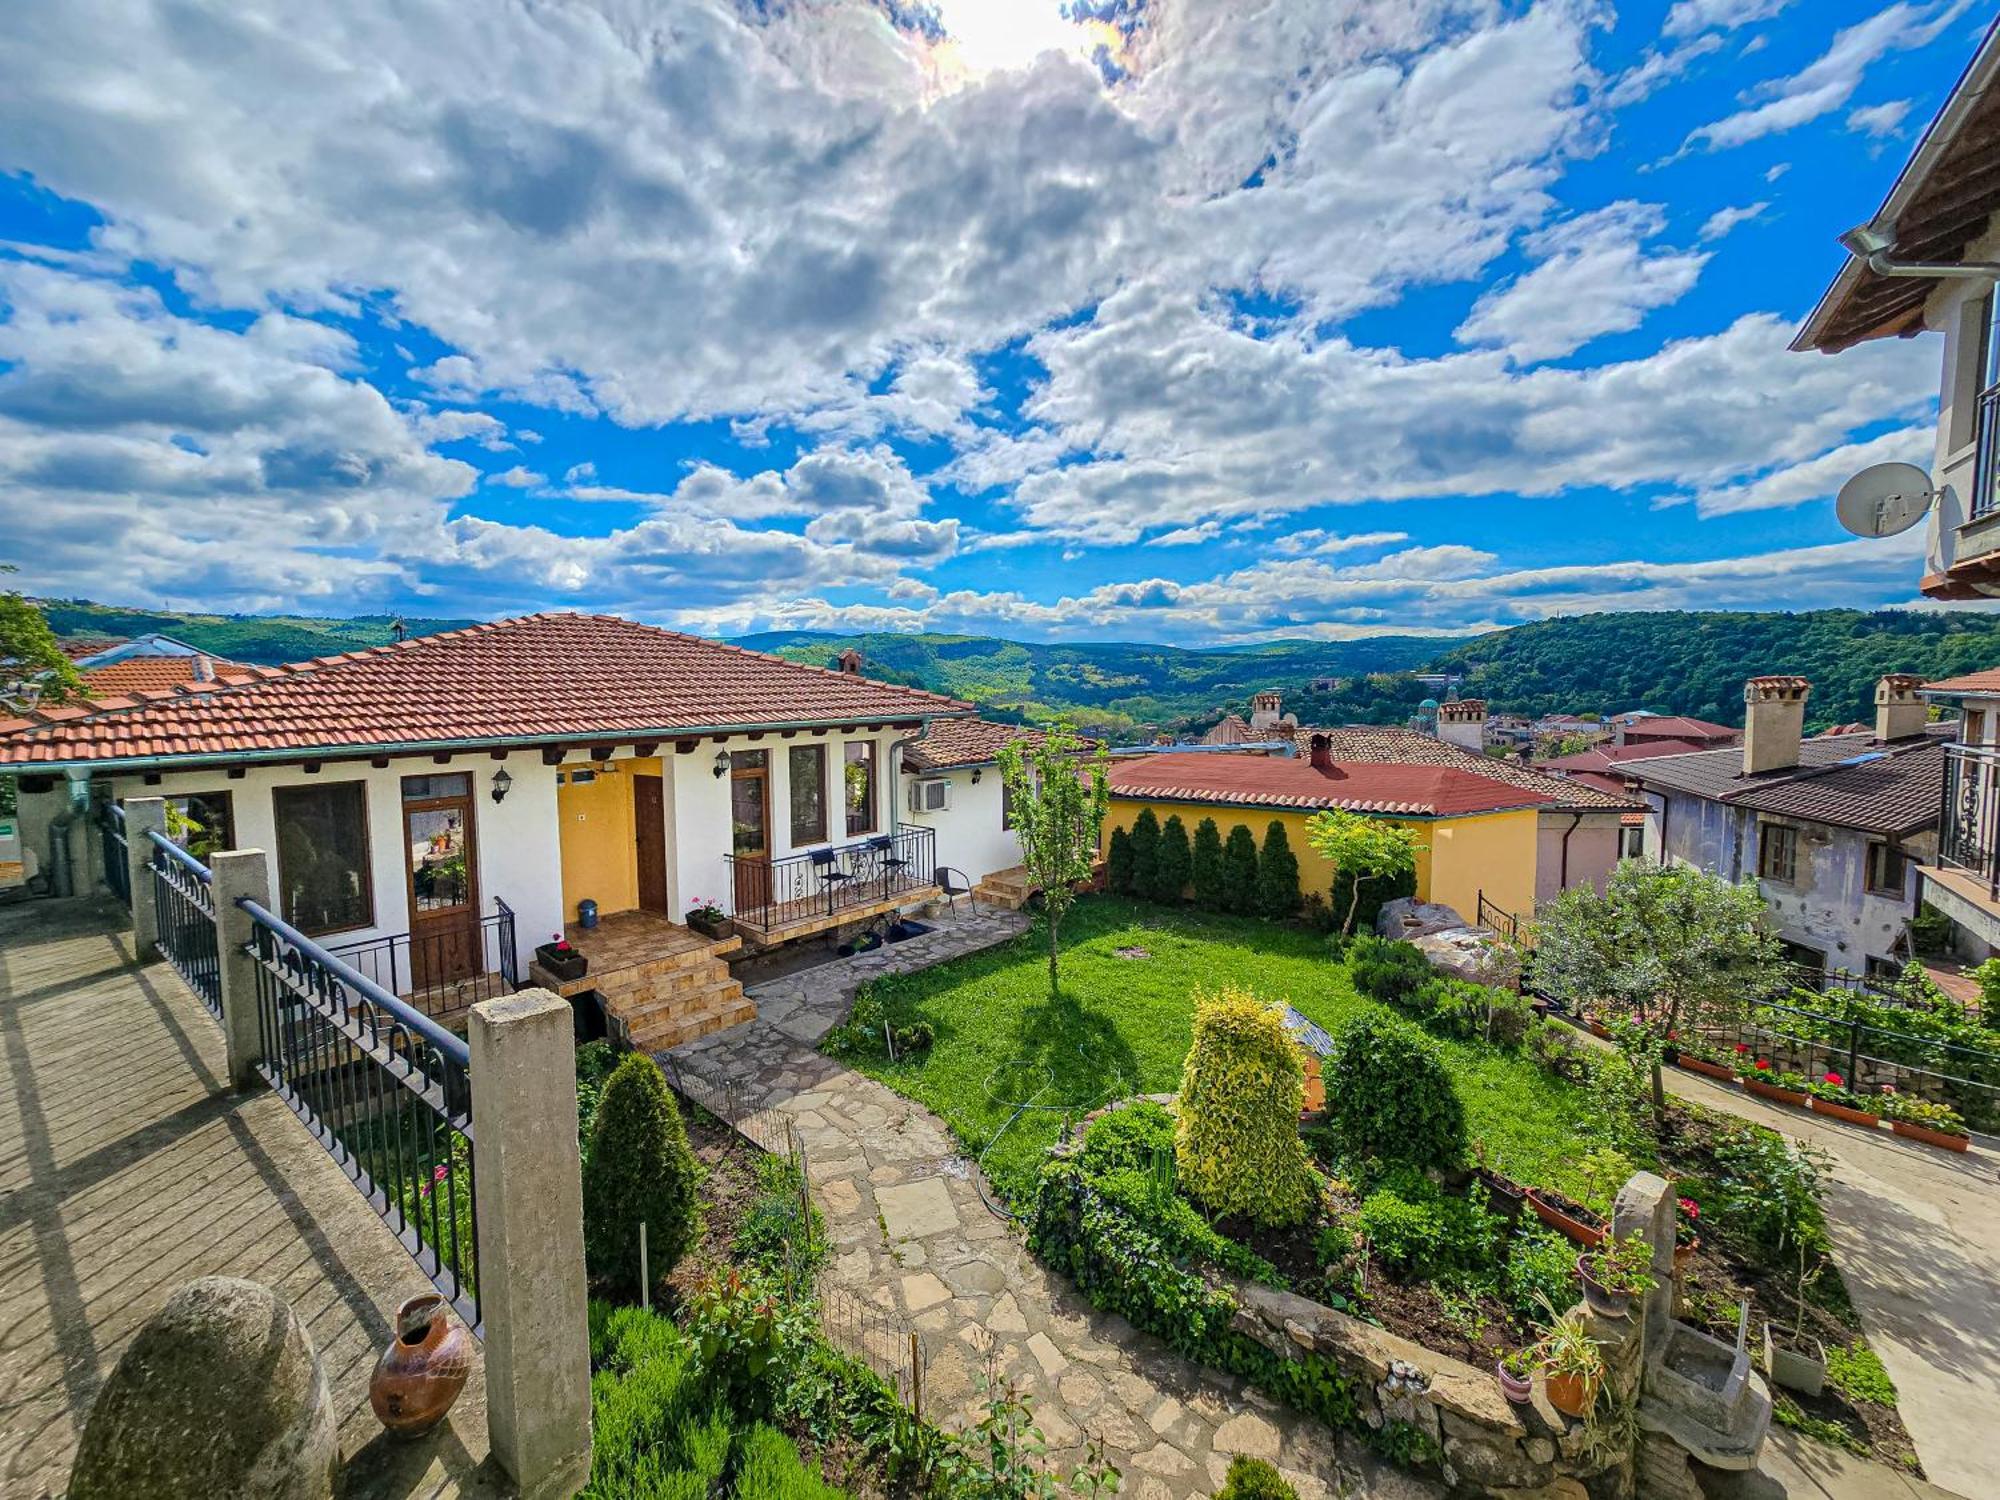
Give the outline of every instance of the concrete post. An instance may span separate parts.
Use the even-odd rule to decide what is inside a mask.
[[[492,1454],[514,1480],[524,1500],[570,1496],[586,1482],[591,1462],[590,1364],[571,1006],[544,989],[527,989],[473,1006],[469,1034],[477,1204],[479,1291],[485,1350],[488,1429]]]
[[[220,1000],[229,1080],[236,1089],[250,1088],[257,1080],[256,1066],[262,1059],[263,1048],[257,990],[259,963],[245,951],[252,938],[254,924],[236,903],[243,896],[263,904],[270,900],[267,854],[260,850],[241,850],[218,853],[210,859],[212,900],[215,908],[220,969]]]
[[[165,835],[167,828],[165,800],[160,797],[129,799],[124,803],[124,824],[135,953],[142,964],[149,960],[158,941],[159,929],[153,878],[148,867],[154,851],[148,832],[155,831]]]

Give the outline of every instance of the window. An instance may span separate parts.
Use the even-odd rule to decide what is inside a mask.
[[[1985,730],[1985,715],[1983,710],[1968,708],[1963,711],[1963,720],[1960,735],[1960,742],[1967,745],[1977,745],[1983,743]]]
[[[365,786],[360,780],[321,785],[276,788],[273,793],[281,906],[285,920],[309,935],[365,926],[373,919]]]
[[[1967,513],[1975,519],[2000,511],[2000,327],[1996,327],[1994,296],[1989,293],[1979,304],[1974,316],[1977,339],[1972,349],[1974,384],[1977,394],[1974,419],[1977,448],[1972,493]]]
[[[1794,882],[1796,877],[1797,831],[1781,824],[1763,824],[1759,832],[1758,875],[1764,879],[1789,884]]]
[[[207,862],[214,854],[235,849],[231,794],[225,790],[169,796],[165,798],[168,836],[178,845],[197,858]]]
[[[876,747],[872,741],[848,742],[844,747],[844,784],[847,837],[853,837],[872,832],[876,826]]]
[[[1780,947],[1783,959],[1803,972],[1801,977],[1815,977],[1823,979],[1826,967],[1826,953],[1786,940],[1781,940]]]
[[[824,745],[793,746],[789,752],[789,769],[791,844],[795,848],[823,842],[827,839],[826,774],[826,755]]]
[[[1620,829],[1620,859],[1641,858],[1644,852],[1644,826],[1625,826]]]
[[[1868,846],[1866,880],[1867,889],[1872,892],[1902,898],[1905,892],[1907,859],[1903,851],[1893,845],[1885,843],[1873,843]]]

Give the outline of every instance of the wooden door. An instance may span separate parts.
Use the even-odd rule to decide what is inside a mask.
[[[480,973],[482,966],[472,780],[468,772],[402,778],[403,812],[411,919],[408,974],[412,992],[419,992]]]
[[[663,786],[661,777],[635,774],[631,779],[633,791],[639,909],[665,914],[669,911]]]
[[[771,900],[768,764],[768,753],[761,750],[732,753],[730,785],[735,912],[753,918]]]

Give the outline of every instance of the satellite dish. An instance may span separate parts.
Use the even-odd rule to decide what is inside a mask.
[[[1861,537],[1886,537],[1906,531],[1922,520],[1938,497],[1925,470],[1908,463],[1892,462],[1872,466],[1851,477],[1840,489],[1836,502],[1837,519],[1846,530]]]

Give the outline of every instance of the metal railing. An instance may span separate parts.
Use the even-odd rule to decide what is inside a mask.
[[[825,850],[804,852],[775,859],[765,856],[725,856],[732,876],[735,921],[764,930],[881,902],[936,884],[936,845],[934,829],[907,823],[892,833]]]
[[[485,917],[472,916],[422,932],[405,932],[352,943],[328,945],[327,950],[384,991],[402,998],[423,1013],[434,1018],[460,1014],[472,1004],[519,988],[520,979],[515,912],[505,901],[495,897],[495,912]]]
[[[132,902],[124,810],[114,802],[106,802],[102,807],[99,819],[100,845],[106,885],[129,910]]]
[[[219,1020],[221,1013],[220,966],[210,872],[206,866],[157,831],[147,830],[152,849],[147,865],[152,878],[158,936],[157,949]]]
[[[1984,390],[1977,399],[1976,414],[1977,445],[1973,486],[1968,519],[1977,520],[2000,510],[2000,383]]]
[[[466,1043],[247,897],[238,903],[254,924],[248,951],[257,962],[257,1004],[262,1058],[257,1070],[313,1134],[475,1334],[482,1332],[478,1299],[476,1204],[469,1054]]]
[[[1946,867],[1965,871],[1986,884],[1990,896],[2000,899],[2000,751],[1986,747],[1947,744],[1945,751],[1943,814],[1940,828],[1939,861]]]
[[[1477,897],[1477,912],[1476,925],[1484,927],[1518,942],[1521,938],[1521,923],[1518,917],[1488,900],[1481,889]]]

